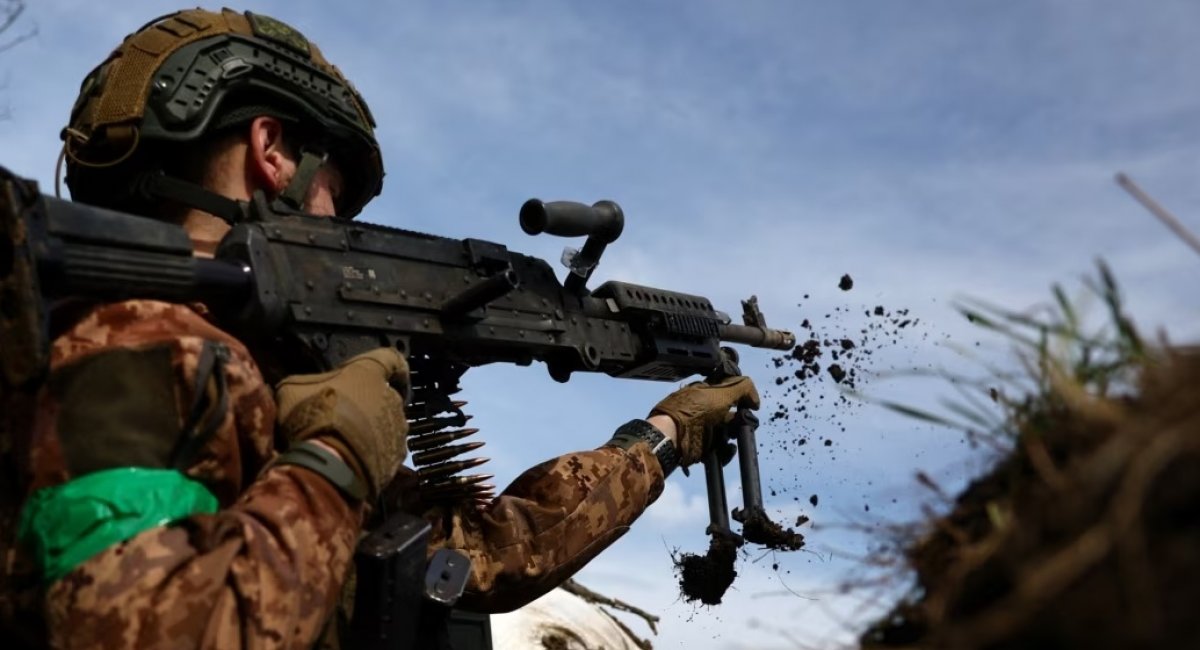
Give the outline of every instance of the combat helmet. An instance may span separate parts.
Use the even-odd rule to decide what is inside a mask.
[[[215,213],[221,212],[221,198],[197,185],[174,178],[164,170],[178,149],[264,114],[276,117],[310,137],[296,179],[284,194],[301,201],[314,172],[327,155],[344,171],[344,188],[337,200],[338,216],[352,217],[381,190],[383,168],[372,117],[365,102],[348,80],[297,30],[271,17],[226,9],[217,12],[195,9],[176,12],[151,21],[129,36],[85,79],[62,136],[67,167],[66,180],[76,201],[131,211],[165,198]]]

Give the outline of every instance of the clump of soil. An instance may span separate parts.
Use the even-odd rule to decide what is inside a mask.
[[[862,637],[863,648],[907,647],[968,649],[1071,648],[1200,648],[1200,619],[1194,614],[1200,599],[1200,398],[1200,353],[1194,348],[1146,363],[1136,384],[1117,396],[1089,397],[1072,385],[1058,388],[1052,398],[1015,414],[1019,436],[1015,448],[956,498],[952,510],[929,525],[928,532],[906,548],[905,557],[916,574],[915,592]]]
[[[780,524],[773,521],[762,512],[749,514],[742,522],[742,534],[746,541],[764,546],[770,549],[780,551],[798,551],[804,546],[804,536],[790,528],[785,528]]]
[[[673,559],[677,575],[679,576],[681,595],[689,602],[697,601],[710,606],[720,604],[724,595],[738,574],[734,567],[739,544],[736,539],[722,535],[712,535],[708,552],[703,556],[686,552]]]

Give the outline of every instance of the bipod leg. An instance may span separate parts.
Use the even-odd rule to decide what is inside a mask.
[[[742,524],[742,535],[745,541],[779,550],[797,550],[804,545],[804,536],[772,521],[766,512],[763,502],[756,436],[759,421],[753,412],[748,409],[739,408],[730,424],[732,437],[736,437],[743,496],[743,507],[734,510],[731,517]]]
[[[748,409],[739,408],[729,425],[731,432],[737,441],[737,451],[743,496],[743,507],[734,510],[732,514],[734,519],[743,524],[743,533],[749,542],[761,544],[767,541],[761,534],[763,527],[754,525],[750,522],[768,520],[763,503],[756,437],[756,432],[759,421],[753,412]]]
[[[742,542],[742,537],[730,530],[729,509],[726,493],[723,467],[724,463],[721,457],[721,451],[714,446],[705,453],[703,460],[704,466],[710,518],[710,523],[706,532],[715,537],[722,537],[735,540],[739,547]]]

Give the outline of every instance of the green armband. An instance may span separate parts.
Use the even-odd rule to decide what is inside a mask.
[[[128,467],[94,472],[58,486],[43,488],[33,494],[22,510],[19,537],[39,561],[44,579],[49,583],[64,576],[80,564],[114,544],[127,540],[148,529],[165,525],[192,515],[217,512],[218,501],[205,486],[175,470]]]

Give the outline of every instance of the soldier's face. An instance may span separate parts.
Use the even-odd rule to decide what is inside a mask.
[[[272,196],[284,190],[296,173],[299,160],[281,142],[282,125],[275,118],[259,117],[253,121],[248,131],[230,138],[211,156],[204,182],[206,188],[218,194],[237,200],[249,200],[253,192],[262,189]],[[336,204],[342,190],[343,177],[333,162],[327,162],[318,170],[309,186],[303,208],[306,212],[318,216],[337,216]],[[184,218],[182,223],[193,242],[197,255],[211,257],[222,239],[229,232],[229,225],[221,219],[198,210],[191,210]]]

